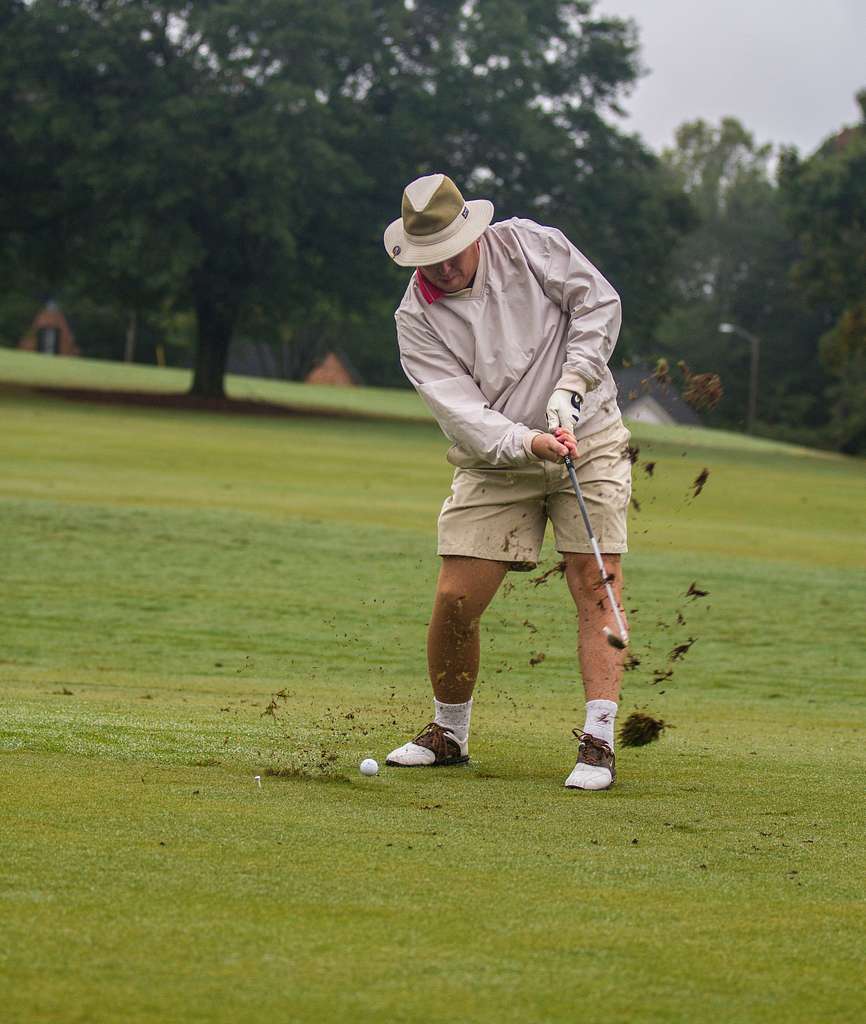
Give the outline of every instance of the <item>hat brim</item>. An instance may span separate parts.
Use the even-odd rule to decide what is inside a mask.
[[[449,259],[461,252],[481,236],[491,222],[494,214],[494,206],[489,200],[471,200],[466,203],[469,213],[456,232],[443,240],[437,240],[436,236],[430,236],[430,241],[425,241],[423,236],[406,236],[401,217],[389,225],[384,234],[384,246],[391,259],[400,266],[411,267],[432,265]]]

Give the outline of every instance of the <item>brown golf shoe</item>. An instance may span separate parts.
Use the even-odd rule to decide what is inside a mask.
[[[567,789],[602,790],[610,788],[616,780],[615,755],[611,747],[604,741],[587,733],[583,733],[575,728],[574,733],[580,744],[577,763],[564,784]]]
[[[411,741],[392,751],[387,757],[385,762],[387,766],[398,767],[445,766],[463,764],[469,761],[468,750],[468,740],[462,743],[455,734],[438,723],[432,721]]]

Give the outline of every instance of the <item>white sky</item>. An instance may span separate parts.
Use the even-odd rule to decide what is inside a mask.
[[[854,94],[866,85],[866,0],[667,0],[600,0],[595,11],[634,19],[639,25],[643,64],[651,72],[640,80],[626,105],[630,115],[621,128],[640,134],[654,150],[672,144],[674,129],[684,121],[701,117],[714,123],[727,114],[738,118],[760,143],[793,144],[805,155],[842,126],[860,121]]]

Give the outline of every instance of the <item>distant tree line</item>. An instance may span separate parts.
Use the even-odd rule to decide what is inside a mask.
[[[792,149],[774,153],[770,146],[758,144],[738,121],[725,118],[717,128],[701,121],[684,124],[676,133],[675,146],[661,156],[695,209],[697,224],[677,245],[672,264],[673,297],[652,338],[661,355],[721,374],[726,394],[724,403],[707,418],[712,425],[738,427],[746,420],[751,352],[747,334],[760,340],[760,369],[757,409],[758,427],[764,434],[856,452],[866,452],[866,90],[858,97],[862,112],[861,124],[831,136],[813,155],[803,161]],[[721,333],[718,326],[732,323],[744,333]]]
[[[712,422],[741,426],[748,398],[748,351],[736,336],[718,334],[718,324],[730,321],[761,338],[760,430],[856,451],[866,449],[864,240],[866,131],[863,124],[836,135],[808,160],[759,146],[737,121],[683,125],[673,149],[657,158],[639,139],[613,126],[620,102],[641,74],[636,25],[595,11],[594,2],[552,3],[541,0],[219,0],[167,3],[150,0],[0,0],[0,339],[14,345],[42,297],[55,296],[73,316],[85,354],[114,357],[163,345],[176,362],[188,350],[196,396],[220,396],[231,342],[246,338],[278,344],[298,375],[326,348],[343,348],[369,383],[402,383],[395,355],[392,314],[407,280],[381,249],[381,230],[398,212],[402,186],[418,174],[444,169],[471,195],[491,197],[500,218],[518,214],[560,226],[607,274],[623,295],[626,317],[620,351],[626,359],[671,357],[722,375],[727,393]]]

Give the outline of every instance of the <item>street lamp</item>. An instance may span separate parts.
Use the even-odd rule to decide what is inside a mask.
[[[736,334],[749,341],[751,348],[749,398],[748,407],[747,430],[749,434],[754,433],[757,407],[758,373],[759,362],[760,340],[756,335],[732,323],[725,322],[718,325],[719,332],[726,334]]]

